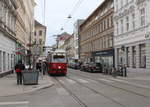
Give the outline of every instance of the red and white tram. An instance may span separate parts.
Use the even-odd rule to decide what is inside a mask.
[[[63,76],[67,75],[67,63],[66,52],[63,50],[58,49],[54,51],[49,53],[48,58],[48,63],[49,67],[48,72],[50,75],[65,75]]]

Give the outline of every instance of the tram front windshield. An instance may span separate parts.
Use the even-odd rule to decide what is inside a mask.
[[[53,58],[53,62],[62,63],[62,62],[66,62],[66,60],[65,56],[61,55],[54,55]]]

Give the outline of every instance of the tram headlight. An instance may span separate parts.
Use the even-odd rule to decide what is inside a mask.
[[[61,66],[58,66],[58,69],[61,69]]]

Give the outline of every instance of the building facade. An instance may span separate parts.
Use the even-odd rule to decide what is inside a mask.
[[[79,30],[80,25],[85,21],[83,20],[79,19],[81,20],[77,20],[74,25],[74,31],[73,35],[74,47],[74,59],[79,60],[79,47],[80,49],[79,45],[80,39],[79,32],[80,28]]]
[[[42,25],[42,24],[35,20],[35,26],[34,39],[36,45],[35,46],[35,53],[40,56],[44,56],[44,51],[45,51],[43,47],[45,46],[46,38],[46,26]]]
[[[57,48],[60,49],[65,49],[65,43],[66,39],[68,39],[71,35],[65,32],[63,33],[59,35],[58,34],[57,41]]]
[[[113,66],[114,62],[114,57],[113,40],[114,32],[113,21],[114,9],[113,4],[113,0],[105,0],[87,19],[81,24],[80,29],[80,59],[85,62],[91,62],[89,61],[99,62],[103,64],[105,66]]]
[[[17,37],[16,39],[15,29],[16,17],[17,13],[16,11],[18,8],[17,4],[15,0],[0,0],[0,74],[3,73],[8,72],[13,70],[15,62],[15,53],[16,45]]]
[[[64,43],[67,56],[69,62],[70,59],[71,60],[75,59],[74,58],[74,48],[75,50],[74,45],[74,36],[73,35],[71,36],[65,40],[65,45]]]
[[[29,56],[27,55],[31,54],[31,50],[32,50],[30,46],[34,41],[33,42],[34,32],[34,10],[35,4],[34,0],[16,0],[18,6],[17,13],[17,17],[15,29],[17,39],[16,48],[16,52],[19,54],[16,54],[16,61],[21,60],[22,60],[26,63],[29,63]]]
[[[115,48],[115,55],[116,67],[119,65],[126,65],[128,69],[128,71],[150,71],[150,13],[150,4],[149,0],[115,0],[114,4],[115,10],[114,20],[115,30],[114,44]]]

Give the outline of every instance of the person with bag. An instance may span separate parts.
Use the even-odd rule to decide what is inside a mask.
[[[19,62],[15,65],[15,69],[17,77],[17,85],[21,85],[22,83],[22,70],[26,69],[25,68],[25,65],[21,63],[23,62],[21,61],[17,61]]]

